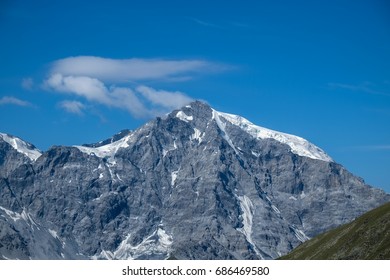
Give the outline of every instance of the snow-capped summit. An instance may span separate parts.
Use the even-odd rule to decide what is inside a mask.
[[[185,122],[194,121],[194,115],[193,117],[194,110],[201,111],[212,111],[211,117],[218,125],[219,129],[223,131],[223,135],[225,139],[234,150],[235,148],[226,130],[226,122],[238,127],[256,139],[273,139],[290,147],[292,153],[302,156],[328,162],[333,162],[332,158],[327,155],[324,151],[312,143],[301,137],[273,130],[259,126],[253,123],[241,116],[228,113],[220,112],[199,101],[196,101],[175,112],[174,116],[179,119]]]
[[[23,154],[29,158],[33,161],[34,161],[41,156],[41,152],[31,144],[27,142],[26,142],[19,138],[8,134],[0,133],[0,138],[1,138],[10,145],[18,152]]]
[[[222,116],[222,118],[228,121],[232,124],[238,126],[249,134],[258,139],[262,139],[271,138],[276,140],[282,143],[290,146],[292,152],[298,155],[320,160],[331,162],[333,161],[323,150],[308,141],[307,140],[297,136],[281,132],[276,131],[266,128],[258,126],[252,123],[246,119],[240,116],[226,113],[219,112],[214,110],[215,114],[213,115],[218,115],[220,120]]]

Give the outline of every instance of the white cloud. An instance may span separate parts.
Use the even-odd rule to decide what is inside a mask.
[[[53,74],[44,83],[46,88],[58,92],[70,94],[85,98],[86,100],[107,106],[126,110],[135,117],[140,118],[146,118],[154,116],[181,106],[190,102],[192,99],[181,92],[173,92],[158,90],[144,86],[137,87],[136,91],[127,87],[118,87],[112,86],[108,88],[99,79],[81,76],[64,76],[60,74]],[[59,104],[64,109],[72,113],[81,114],[83,108],[80,103],[65,101]],[[148,106],[142,102],[141,96],[153,104]]]
[[[64,76],[57,73],[49,77],[45,82],[45,87],[56,91],[76,95],[84,98],[90,101],[95,102],[110,107],[120,108],[126,110],[136,117],[148,117],[148,112],[130,88],[116,87],[107,88],[104,83],[97,79],[83,76]]]
[[[72,93],[83,97],[90,101],[94,101],[108,105],[112,102],[108,96],[108,91],[105,85],[101,81],[97,79],[84,76],[64,76],[58,73],[49,77],[45,82],[45,86],[59,92]]]
[[[74,57],[70,57],[58,60],[53,63],[50,72],[52,74],[59,73],[65,76],[86,76],[96,78],[105,82],[121,82],[130,81],[153,80],[160,80],[185,77],[186,79],[190,74],[214,71],[221,71],[225,70],[226,66],[219,64],[210,62],[203,60],[176,60],[154,59],[140,59],[136,58],[128,59],[114,59],[91,56],[78,56]]]
[[[363,151],[390,151],[390,145],[367,145],[365,146],[356,146],[352,148],[354,148]]]
[[[362,84],[356,85],[347,84],[337,83],[328,83],[328,86],[332,88],[337,88],[344,89],[352,91],[362,92],[375,95],[390,96],[390,93],[385,92],[376,90],[370,87],[372,84],[367,82]]]
[[[31,102],[26,101],[10,96],[5,96],[0,99],[0,105],[14,105],[24,107],[33,107],[33,104],[29,103]]]
[[[140,118],[150,117],[156,115],[143,104],[133,90],[129,88],[119,87],[111,88],[110,97],[115,107],[125,109],[135,117]]]
[[[189,103],[193,100],[184,93],[179,91],[158,90],[141,84],[135,88],[129,86],[129,81],[146,82],[147,80],[173,82],[189,80],[196,74],[227,70],[226,66],[202,60],[175,60],[153,59],[114,59],[90,56],[77,56],[54,61],[48,73],[48,77],[44,82],[44,88],[57,92],[75,95],[84,98],[88,101],[104,105],[113,108],[117,108],[125,110],[135,117],[140,118],[147,118],[165,113]],[[65,101],[60,103],[62,108],[71,113],[81,114],[85,108],[78,103],[71,103]]]
[[[197,18],[194,18],[190,17],[189,19],[198,24],[203,26],[217,28],[222,28],[221,26],[207,21],[201,20]]]
[[[59,106],[65,110],[65,111],[78,115],[83,115],[83,111],[85,107],[81,102],[77,101],[70,101],[66,100],[59,103]]]
[[[178,91],[172,92],[167,91],[163,90],[156,90],[150,87],[140,86],[135,89],[139,92],[148,100],[152,102],[153,104],[161,106],[168,109],[173,109],[181,107],[194,100],[183,93]]]

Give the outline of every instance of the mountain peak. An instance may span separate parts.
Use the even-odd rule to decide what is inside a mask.
[[[253,137],[257,139],[273,139],[281,143],[286,144],[291,148],[291,152],[300,156],[308,157],[314,159],[330,162],[334,161],[323,151],[323,150],[301,137],[273,130],[256,125],[241,116],[225,113],[215,111],[215,115],[220,119],[222,118],[224,119],[233,125],[239,127]]]
[[[182,107],[181,109],[175,110],[171,113],[169,115],[173,117],[176,117],[186,122],[193,120],[193,118],[200,118],[211,117],[212,111],[213,110],[208,104],[201,101],[194,101],[189,104]]]
[[[183,121],[188,122],[192,121],[196,118],[211,119],[215,120],[219,128],[228,142],[230,141],[226,129],[226,124],[236,126],[256,139],[273,139],[290,147],[291,152],[298,155],[328,162],[333,162],[333,159],[326,154],[323,150],[307,140],[301,137],[286,133],[273,130],[253,124],[253,123],[241,116],[228,113],[220,112],[212,108],[207,104],[200,101],[195,101],[175,111],[174,110],[173,115]],[[229,143],[231,147],[234,143]]]
[[[12,148],[16,150],[17,152],[21,153],[29,158],[34,162],[37,158],[41,156],[41,152],[33,145],[17,137],[8,134],[2,133],[0,133],[0,139],[1,139],[7,143],[12,146]]]

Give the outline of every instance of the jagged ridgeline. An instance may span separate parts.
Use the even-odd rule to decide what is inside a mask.
[[[390,196],[381,190],[370,187],[331,159],[324,151],[302,138],[257,126],[242,117],[219,112],[200,102],[194,102],[162,118],[158,118],[133,131],[124,131],[100,143],[73,147],[55,146],[43,153],[19,138],[5,134],[0,134],[0,258],[42,259],[274,259],[286,254],[303,242],[325,231],[348,222],[368,211],[390,200]]]

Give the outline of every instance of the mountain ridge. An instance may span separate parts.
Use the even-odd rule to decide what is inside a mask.
[[[171,254],[180,259],[273,259],[287,253],[304,241],[328,229],[347,222],[361,214],[390,199],[389,195],[366,184],[332,160],[321,160],[299,155],[288,145],[272,138],[255,137],[261,128],[249,125],[247,120],[241,120],[241,124],[247,125],[247,130],[228,120],[232,115],[224,116],[202,102],[194,102],[161,118],[154,119],[134,131],[123,133],[115,141],[109,140],[105,145],[81,146],[53,146],[34,161],[26,160],[0,179],[1,226],[9,232],[0,241],[12,247],[5,240],[16,233],[10,229],[25,228],[19,231],[19,240],[36,240],[19,213],[26,211],[46,233],[53,233],[54,244],[61,240],[62,247],[54,250],[60,254],[49,258],[134,258],[139,259],[168,258]],[[34,254],[35,247],[29,249],[29,242],[19,242],[20,251],[0,250],[0,257],[20,255],[19,258],[41,258],[44,253]],[[16,152],[7,146],[5,159]],[[11,163],[0,159],[0,170]],[[323,151],[314,145],[313,151]],[[43,240],[51,238],[48,234]]]

